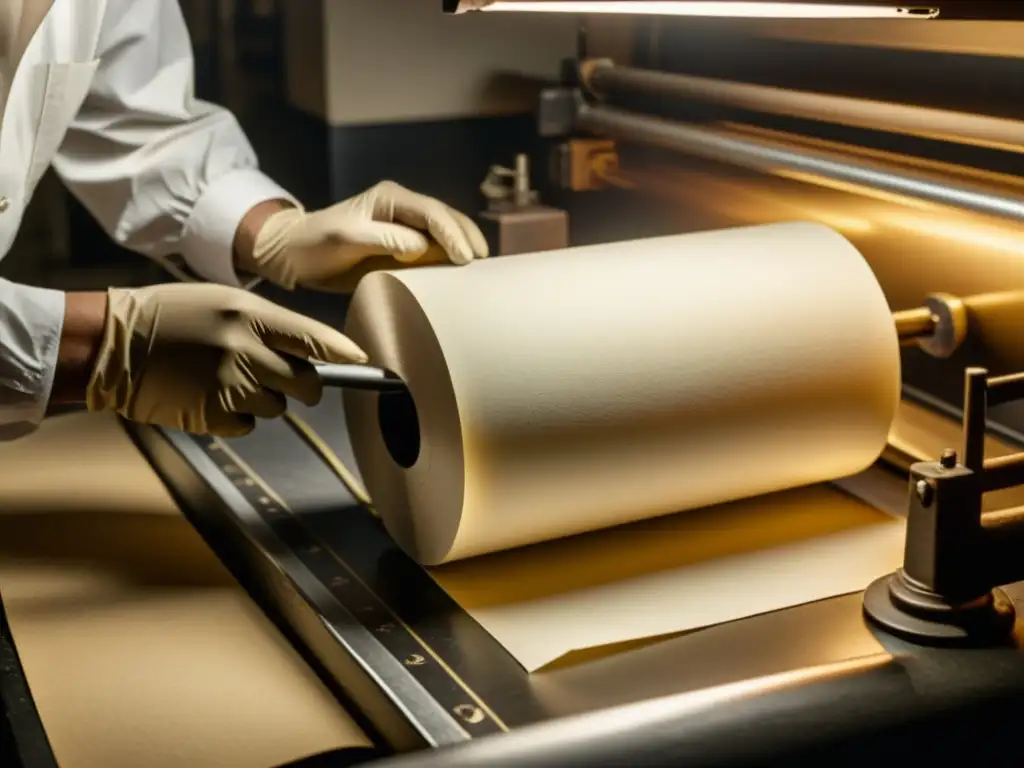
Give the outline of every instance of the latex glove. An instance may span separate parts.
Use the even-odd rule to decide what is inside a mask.
[[[134,290],[110,289],[103,338],[85,395],[90,410],[112,410],[132,421],[179,429],[198,434],[241,436],[253,430],[256,418],[274,418],[286,411],[286,395],[312,406],[322,397],[322,385],[310,359],[336,363],[366,362],[366,355],[352,341],[332,328],[241,289],[212,284],[175,284],[152,286]]]
[[[325,209],[311,213],[292,208],[271,215],[258,232],[252,254],[239,259],[239,268],[290,290],[297,285],[333,292],[350,292],[358,279],[369,271],[445,261],[461,265],[489,255],[486,240],[470,218],[435,199],[418,194],[392,182],[382,182],[364,193]]]

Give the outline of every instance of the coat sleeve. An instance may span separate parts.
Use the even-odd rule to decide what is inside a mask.
[[[43,419],[50,397],[57,360],[64,317],[65,297],[61,291],[26,286],[0,279],[0,442],[14,439],[31,433]]]
[[[254,151],[234,116],[225,109],[194,97],[194,63],[189,35],[177,0],[108,0],[98,43],[98,67],[93,84],[52,165],[70,190],[117,243],[162,262],[179,255],[193,272],[206,280],[240,286],[233,264],[233,239],[244,214],[259,202],[278,198],[297,204],[292,195],[259,171]]]

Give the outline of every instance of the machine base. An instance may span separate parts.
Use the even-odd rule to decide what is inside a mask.
[[[1011,601],[1002,590],[996,589],[986,596],[967,604],[955,604],[910,582],[902,570],[874,581],[865,592],[863,607],[865,616],[870,622],[893,635],[922,645],[948,647],[990,647],[1008,644],[1011,638],[1015,622],[1015,610]]]
[[[976,733],[1019,723],[1024,714],[1024,654],[1011,642],[977,650],[934,653],[912,644],[896,649],[867,629],[860,595],[849,595],[666,639],[650,646],[530,675],[432,577],[397,548],[373,513],[358,505],[337,473],[311,449],[306,428],[342,460],[352,462],[341,398],[325,398],[317,407],[292,413],[302,430],[284,420],[264,421],[252,435],[230,440],[199,438],[167,430],[126,425],[197,528],[250,593],[380,745],[406,755],[417,768],[514,764],[553,768],[607,764],[720,768],[724,765],[860,765],[881,753],[917,761],[947,756],[951,745],[968,744],[982,762],[999,763],[983,750],[1006,750],[1003,741],[978,741]],[[905,479],[880,467],[841,489],[882,511],[905,500]],[[640,705],[627,728],[620,727],[623,706]],[[1008,585],[1006,591],[1024,606],[1024,585]]]

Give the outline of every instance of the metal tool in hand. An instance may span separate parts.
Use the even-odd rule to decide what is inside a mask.
[[[375,391],[383,393],[400,393],[406,391],[406,384],[400,377],[388,370],[368,365],[344,364],[316,364],[316,369],[324,386],[342,388]]]

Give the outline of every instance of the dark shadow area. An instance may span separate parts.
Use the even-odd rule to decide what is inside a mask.
[[[352,766],[363,765],[382,756],[377,750],[366,748],[346,748],[311,756],[279,767],[280,768],[348,768]]]
[[[0,514],[0,556],[10,563],[95,566],[123,581],[155,588],[183,588],[222,587],[231,583],[226,573],[210,555],[208,549],[185,520],[177,516],[109,513],[97,508],[83,508],[72,510],[22,510],[17,514]],[[65,610],[69,606],[58,606],[56,610]]]

